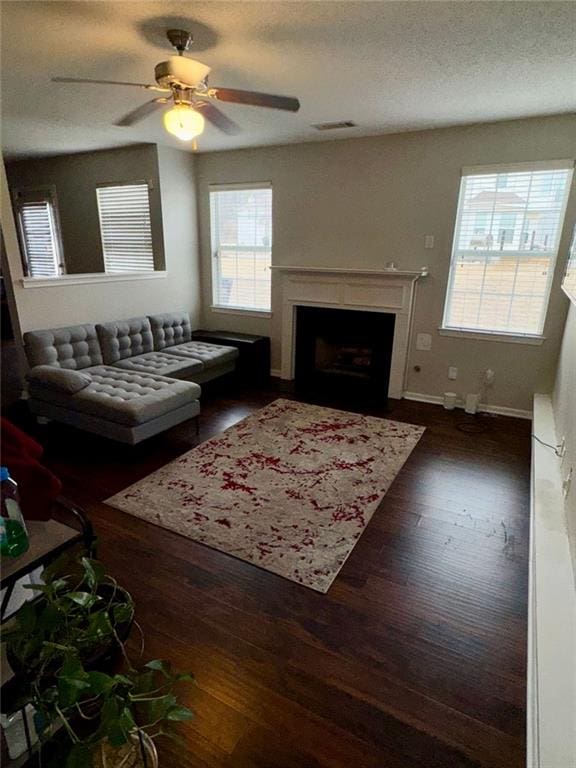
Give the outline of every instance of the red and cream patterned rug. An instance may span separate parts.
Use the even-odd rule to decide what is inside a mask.
[[[321,592],[327,591],[393,481],[423,433],[422,427],[279,399],[106,501],[112,506]]]

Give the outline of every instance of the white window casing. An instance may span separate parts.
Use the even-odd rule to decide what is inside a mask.
[[[210,187],[210,203],[212,258],[212,297],[214,306],[223,309],[258,312],[269,312],[271,304],[272,203],[272,184],[267,183],[219,185]]]
[[[541,163],[465,168],[462,175],[442,329],[452,331],[534,337],[542,335],[573,171],[573,160]]]

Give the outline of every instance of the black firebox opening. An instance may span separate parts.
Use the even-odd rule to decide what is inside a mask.
[[[313,307],[296,307],[296,342],[295,373],[296,385],[299,389],[324,393],[329,389],[356,396],[376,396],[380,402],[386,402],[388,390],[395,321],[395,315],[388,313]]]

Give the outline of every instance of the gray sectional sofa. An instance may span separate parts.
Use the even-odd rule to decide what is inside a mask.
[[[193,341],[190,320],[188,313],[180,312],[116,321],[98,325],[87,324],[57,329],[31,331],[24,334],[25,351],[31,367],[27,377],[29,385],[29,406],[32,413],[130,444],[135,444],[183,421],[197,416],[200,410],[200,384],[233,371],[238,353],[236,348]]]

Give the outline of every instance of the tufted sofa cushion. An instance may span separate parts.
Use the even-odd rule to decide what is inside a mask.
[[[191,341],[166,350],[166,354],[200,360],[203,364],[205,369],[227,363],[237,358],[239,354],[238,348],[196,341]]]
[[[77,370],[97,365],[101,365],[103,361],[102,354],[94,325],[87,324],[48,330],[39,330],[26,332],[23,337],[27,359],[31,367],[42,365],[46,365],[68,369]]]
[[[190,318],[188,312],[175,312],[155,315],[149,317],[154,340],[154,348],[158,351],[162,349],[190,341],[192,332]]]
[[[110,366],[96,366],[87,371],[92,383],[75,394],[66,396],[57,392],[58,397],[47,397],[45,393],[41,393],[39,398],[74,410],[114,422],[131,426],[141,424],[164,415],[199,398],[201,391],[200,387],[192,382],[179,381],[155,375],[126,371]]]
[[[201,361],[193,359],[187,359],[173,355],[166,354],[165,352],[152,352],[141,355],[131,358],[127,358],[114,364],[114,366],[125,370],[136,371],[164,376],[179,378],[186,378],[192,373],[201,371],[204,367]]]
[[[100,343],[104,363],[109,365],[125,359],[153,351],[153,340],[150,323],[148,317],[139,317],[121,321],[115,321],[97,325],[96,329]]]

